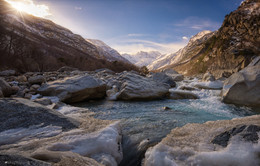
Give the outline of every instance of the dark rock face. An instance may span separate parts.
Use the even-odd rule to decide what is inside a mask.
[[[226,147],[227,146],[229,141],[231,138],[232,137],[236,135],[240,135],[244,141],[250,142],[257,143],[257,142],[259,138],[257,132],[259,132],[260,130],[260,126],[252,125],[248,125],[250,126],[242,125],[244,126],[239,126],[232,129],[228,131],[226,131],[218,135],[211,141],[213,144],[217,144],[221,146]]]
[[[93,70],[101,68],[109,68],[115,71],[134,70],[138,70],[138,68],[131,64],[119,60],[115,61],[108,61],[106,55],[102,54],[97,47],[78,35],[74,34],[69,30],[54,23],[52,21],[36,17],[23,13],[23,17],[16,13],[8,3],[4,1],[0,1],[0,56],[0,70],[10,69],[14,69],[19,72],[34,71],[53,71],[65,66],[75,67],[82,70]]]
[[[51,164],[41,161],[30,158],[25,157],[18,155],[2,154],[0,154],[0,165],[3,166],[51,166]]]
[[[67,130],[75,128],[79,125],[79,123],[68,118],[64,116],[56,111],[49,109],[39,104],[33,102],[29,100],[20,98],[15,98],[11,99],[0,99],[0,132],[11,129],[23,127],[26,128],[33,125],[37,125],[41,124],[44,126],[52,125],[55,126],[61,126],[63,130]]]

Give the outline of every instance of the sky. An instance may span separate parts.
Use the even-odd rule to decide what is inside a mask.
[[[158,51],[162,53],[171,53],[175,52],[186,45],[189,39],[200,31],[207,30],[216,31],[221,25],[225,16],[237,8],[240,4],[242,0],[12,0],[15,1],[26,1],[34,4],[38,8],[43,8],[43,12],[48,12],[44,17],[71,30],[75,33],[79,34],[85,38],[102,40],[107,44],[121,53],[135,53],[139,51]]]

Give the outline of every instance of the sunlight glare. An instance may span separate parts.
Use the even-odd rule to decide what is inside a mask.
[[[51,15],[49,11],[49,7],[45,5],[39,5],[33,4],[35,3],[31,0],[4,0],[7,2],[12,5],[12,7],[16,9],[17,11],[21,12],[25,12],[32,15],[39,17],[43,17],[43,18],[47,16]]]

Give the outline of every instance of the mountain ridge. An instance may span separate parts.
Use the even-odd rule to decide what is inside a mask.
[[[236,10],[225,16],[222,26],[209,38],[200,44],[196,49],[192,49],[185,54],[191,54],[191,59],[186,58],[183,61],[160,68],[161,69],[171,68],[183,74],[190,75],[194,75],[201,74],[207,72],[211,72],[214,76],[219,77],[223,76],[227,77],[236,72],[246,67],[252,60],[256,56],[260,56],[260,32],[259,25],[257,25],[260,21],[260,2],[257,0],[246,0]]]
[[[0,1],[0,43],[0,51],[1,55],[0,60],[0,70],[14,69],[20,72],[33,71],[51,71],[56,70],[63,66],[68,66],[75,67],[81,70],[95,70],[101,68],[108,68],[115,71],[134,70],[139,70],[134,65],[120,61],[108,61],[105,56],[101,54],[100,50],[96,46],[89,42],[79,35],[73,33],[69,30],[49,20],[37,17],[24,13],[21,14],[13,9],[6,1]]]

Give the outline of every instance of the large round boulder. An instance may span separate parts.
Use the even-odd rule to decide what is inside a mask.
[[[31,84],[41,84],[45,82],[45,80],[44,76],[40,75],[36,75],[38,76],[33,76],[28,79],[28,82]]]
[[[153,73],[151,76],[151,78],[155,81],[167,84],[171,87],[176,87],[176,84],[172,77],[169,76],[164,73]]]
[[[85,76],[81,76],[67,77],[63,79],[54,81],[53,82],[49,82],[43,85],[38,89],[38,93],[39,93],[45,96],[57,96],[60,100],[61,101],[68,103],[73,103],[83,101],[85,100],[96,99],[104,98],[106,93],[106,86],[103,81],[99,79],[89,75],[83,75]]]
[[[259,107],[260,105],[260,64],[259,64],[255,66],[250,66],[245,68],[239,72],[235,73],[231,76],[224,82],[224,86],[222,92],[223,101],[226,103],[230,103],[240,105],[253,106]]]
[[[153,80],[152,78],[144,77],[132,72],[126,72],[121,74],[117,80],[120,83],[119,90],[117,98],[119,100],[146,100],[159,99],[164,97],[168,95],[170,86],[166,84],[159,82]]]

